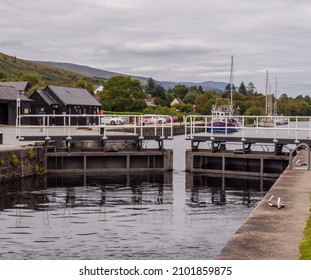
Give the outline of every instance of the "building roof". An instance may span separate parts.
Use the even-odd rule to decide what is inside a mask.
[[[0,100],[11,101],[16,101],[17,98],[20,98],[20,100],[25,101],[31,101],[31,100],[27,98],[24,94],[20,94],[18,90],[15,87],[11,86],[6,86],[0,85]]]
[[[104,88],[103,85],[94,85],[93,88],[94,90],[92,91],[96,94],[101,91],[103,91]]]
[[[58,104],[57,101],[54,100],[48,92],[43,89],[39,89],[35,91],[41,96],[41,98],[49,105],[56,105]]]
[[[182,104],[183,103],[181,99],[178,97],[177,97],[173,99],[170,104],[172,106],[178,104]]]
[[[101,105],[86,89],[78,88],[65,87],[57,86],[53,86],[49,85],[45,90],[49,89],[66,105],[76,105],[97,106],[101,106]]]
[[[0,85],[7,86],[15,87],[18,91],[23,92],[27,91],[29,88],[29,83],[27,82],[0,82]]]

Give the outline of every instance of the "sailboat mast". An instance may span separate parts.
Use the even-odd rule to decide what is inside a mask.
[[[277,78],[276,76],[275,89],[275,94],[274,109],[274,114],[277,115],[277,100],[278,102],[277,95]]]
[[[234,104],[233,103],[233,56],[231,56],[231,62],[230,77],[230,105]]]
[[[268,115],[268,71],[267,69],[266,76],[266,86],[265,93],[266,97],[265,104],[265,114]]]

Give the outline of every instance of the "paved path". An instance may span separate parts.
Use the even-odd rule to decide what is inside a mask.
[[[236,260],[296,260],[300,258],[299,247],[300,242],[303,237],[303,231],[310,213],[311,171],[299,169],[290,170],[286,169],[273,186],[239,229],[230,240],[218,256],[217,259]],[[268,202],[272,195],[274,196],[272,202],[276,203],[279,196],[281,199],[281,203],[284,203],[284,208],[279,209],[276,207],[269,206]]]
[[[36,142],[41,142],[39,141],[19,141],[16,137],[16,127],[14,126],[4,125],[0,125],[0,130],[3,134],[3,143],[0,147],[4,148],[6,146],[25,146],[29,144],[33,144]],[[97,133],[94,128],[94,131],[85,129],[75,129],[74,126],[71,131],[72,135],[76,135],[77,134],[81,135],[85,135],[96,134]],[[27,134],[28,135],[43,135],[43,134],[38,127],[34,127],[33,129],[28,129]],[[61,135],[65,133],[63,127],[54,127],[53,129],[55,130],[57,135]]]
[[[14,126],[4,125],[0,125],[0,132],[4,133],[3,134],[3,144],[0,145],[0,151],[7,150],[11,150],[15,148],[16,148],[30,144],[34,144],[34,142],[21,142],[17,139],[16,138],[16,127]]]

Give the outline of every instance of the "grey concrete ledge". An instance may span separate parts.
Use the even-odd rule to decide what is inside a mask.
[[[303,170],[292,170],[286,169],[262,200],[252,212],[243,225],[237,231],[217,257],[217,259],[228,260],[296,260],[300,258],[299,246],[300,242],[303,237],[303,231],[310,213],[311,171]],[[279,196],[282,204],[284,202],[284,208],[271,207],[268,202],[273,194],[273,203],[277,202]]]

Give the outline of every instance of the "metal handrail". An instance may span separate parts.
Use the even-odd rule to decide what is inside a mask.
[[[265,116],[234,116],[234,118],[239,120],[240,124],[237,128],[238,132],[230,133],[228,131],[229,126],[228,125],[228,120],[232,117],[223,116],[223,120],[225,124],[222,136],[237,135],[243,141],[248,137],[266,137],[273,138],[275,143],[280,139],[294,139],[296,143],[300,143],[302,139],[311,139],[311,117],[291,116],[281,116],[288,121],[285,124],[279,125],[278,120],[280,116],[271,116],[272,122],[270,123],[270,127],[266,127],[260,126],[260,122]],[[189,140],[193,139],[197,135],[203,135],[208,138],[213,139],[215,135],[213,128],[213,123],[216,117],[211,115],[190,115],[185,118],[185,139]]]
[[[156,115],[150,116],[129,114],[131,115],[116,115],[112,114],[96,115],[89,114],[77,115],[58,114],[32,115],[28,114],[18,116],[16,120],[16,137],[20,140],[27,136],[36,136],[40,137],[44,136],[46,140],[53,136],[66,136],[69,140],[74,135],[100,135],[105,140],[110,134],[137,135],[142,139],[144,139],[147,130],[151,131],[156,136],[160,137],[160,139],[173,139],[173,120],[171,116],[165,115]],[[40,118],[43,121],[41,126],[39,122]],[[165,122],[164,120],[169,120],[169,122]]]

